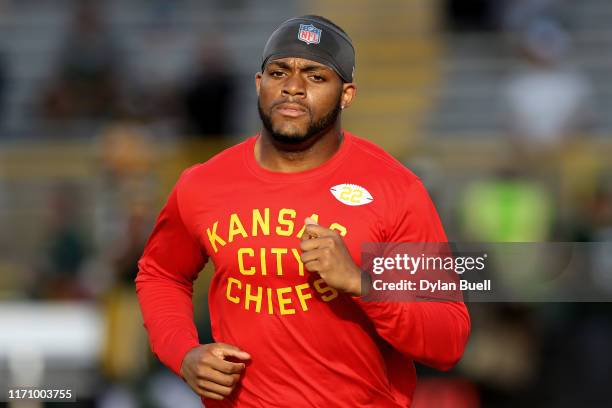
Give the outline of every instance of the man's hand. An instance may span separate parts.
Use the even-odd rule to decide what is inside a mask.
[[[226,360],[226,357],[233,357],[240,360],[250,360],[249,354],[232,345],[221,343],[211,343],[196,347],[189,351],[183,360],[181,368],[181,374],[193,390],[199,395],[203,397],[218,400],[222,400],[227,396],[229,396],[235,387],[245,367],[245,363],[236,363]]]
[[[305,223],[306,224],[300,247],[302,251],[301,259],[308,271],[313,272],[317,272],[325,281],[329,285],[334,288],[345,292],[353,296],[361,296],[361,271],[354,262],[340,235],[336,232],[327,228],[322,227],[310,218],[306,218]]]

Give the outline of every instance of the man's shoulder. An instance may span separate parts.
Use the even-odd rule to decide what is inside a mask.
[[[364,163],[367,170],[375,176],[395,179],[399,178],[409,182],[418,180],[418,177],[408,168],[388,152],[378,145],[371,141],[357,135],[351,134],[353,141],[355,157],[353,159],[357,162]]]

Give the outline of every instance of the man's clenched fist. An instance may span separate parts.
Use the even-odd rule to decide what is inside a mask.
[[[361,296],[361,270],[354,262],[342,238],[337,232],[319,225],[312,219],[306,217],[305,224],[305,229],[301,239],[300,248],[302,250],[301,259],[306,269],[310,272],[316,272],[323,278],[328,285],[354,296]]]
[[[240,377],[245,367],[245,363],[237,363],[225,360],[228,356],[240,360],[250,360],[249,354],[232,345],[221,343],[211,343],[196,347],[189,351],[183,360],[181,368],[181,374],[193,390],[199,395],[203,397],[217,400],[221,400],[230,395],[237,384]]]

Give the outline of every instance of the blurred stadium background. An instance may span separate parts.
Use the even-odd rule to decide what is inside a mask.
[[[451,241],[611,241],[612,231],[612,2],[605,0],[317,0],[308,2],[259,0],[120,0],[92,1],[0,0],[0,341],[0,388],[16,382],[74,388],[78,407],[198,407],[200,401],[150,354],[134,293],[136,263],[157,214],[181,170],[258,131],[254,80],[265,39],[280,22],[291,16],[309,13],[325,15],[347,30],[356,43],[358,98],[344,118],[344,127],[382,145],[423,178],[436,203]],[[609,303],[534,303],[526,304],[470,304],[474,329],[462,363],[444,375],[419,366],[420,382],[413,406],[426,407],[611,406],[612,310]],[[202,343],[210,341],[205,290],[211,271],[208,266],[197,281],[195,307]]]

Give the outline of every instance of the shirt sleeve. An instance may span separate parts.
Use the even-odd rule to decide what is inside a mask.
[[[470,331],[470,318],[464,303],[452,301],[417,301],[393,302],[367,301],[359,297],[354,297],[355,302],[362,308],[372,321],[379,335],[397,350],[411,359],[440,370],[447,370],[453,367],[462,356]],[[396,217],[388,227],[386,242],[446,242],[446,237],[435,208],[428,194],[420,180],[416,179],[411,181],[405,196],[399,201],[395,210]]]
[[[143,254],[138,263],[139,270],[135,281],[137,294],[144,322],[144,326],[148,333],[151,349],[158,359],[184,380],[180,373],[182,362],[188,351],[199,345],[198,333],[194,322],[192,297],[193,291],[193,282],[206,263],[207,259],[196,239],[185,226],[179,209],[178,182],[158,217],[152,233],[148,240]]]

